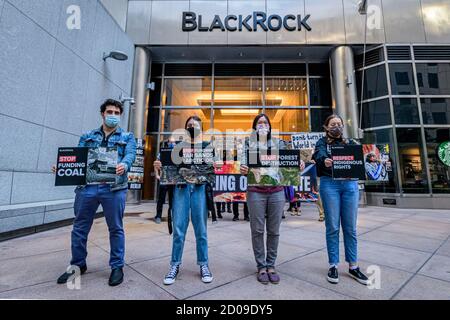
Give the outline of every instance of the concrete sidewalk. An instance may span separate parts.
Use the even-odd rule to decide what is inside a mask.
[[[303,299],[450,299],[450,211],[438,210],[409,210],[373,207],[360,209],[358,225],[360,265],[365,272],[369,266],[376,265],[381,269],[381,289],[368,289],[347,276],[345,264],[340,265],[340,283],[335,286],[326,281],[327,265],[324,223],[317,222],[318,212],[314,205],[307,204],[302,206],[303,215],[299,217],[286,216],[282,223],[277,265],[282,281],[277,285],[263,285],[257,282],[255,275],[256,270],[251,245],[249,223],[244,221],[233,222],[231,213],[224,213],[224,218],[214,225],[208,220],[210,266],[215,280],[209,284],[203,284],[199,277],[199,269],[196,264],[195,239],[190,225],[185,247],[181,272],[175,284],[166,287],[161,283],[169,265],[171,249],[171,238],[167,231],[167,223],[155,224],[152,219],[155,211],[155,204],[145,204],[138,206],[128,206],[125,222],[126,234],[126,256],[125,279],[122,285],[112,288],[107,285],[109,274],[108,260],[109,242],[107,228],[103,218],[94,222],[89,241],[88,272],[81,278],[81,290],[70,290],[64,285],[56,285],[56,278],[66,269],[70,256],[70,226],[0,243],[0,298],[81,299]]]

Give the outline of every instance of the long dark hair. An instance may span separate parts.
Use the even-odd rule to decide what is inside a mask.
[[[259,141],[259,136],[256,129],[259,119],[263,117],[266,118],[267,121],[269,125],[269,132],[267,137],[267,141],[271,140],[272,136],[271,137],[271,132],[272,128],[271,123],[269,118],[266,114],[262,113],[256,116],[253,121],[252,128],[256,133],[256,136]]]
[[[191,116],[186,120],[185,125],[185,129],[187,129],[187,126],[190,120],[194,120],[200,123],[201,129],[202,131],[202,121],[198,116],[194,115],[195,116]]]
[[[325,121],[323,126],[324,128],[328,126],[330,121],[333,119],[338,119],[341,121],[342,125],[344,125],[344,121],[343,121],[342,117],[336,114],[331,114],[333,115],[328,116]],[[347,144],[349,142],[341,136],[339,139],[331,137],[328,133],[327,131],[326,133],[326,139],[328,144],[330,144],[336,141],[342,139],[343,143]]]

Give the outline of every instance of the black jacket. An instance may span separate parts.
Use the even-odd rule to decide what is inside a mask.
[[[329,138],[326,136],[319,139],[316,144],[315,149],[313,156],[313,160],[316,162],[317,176],[319,177],[323,176],[327,176],[332,177],[332,167],[325,167],[325,159],[330,158],[331,160],[331,145],[339,145],[348,144],[352,145],[357,144],[354,140],[340,139],[342,140],[332,140],[331,144],[328,144]]]

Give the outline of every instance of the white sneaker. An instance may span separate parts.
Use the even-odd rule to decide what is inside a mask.
[[[208,265],[203,265],[201,266],[200,267],[200,271],[202,282],[207,283],[209,283],[213,281],[213,277],[212,274],[209,269]]]
[[[167,274],[164,279],[163,283],[166,285],[170,285],[174,283],[179,272],[179,267],[178,265],[176,266],[170,266],[169,272]]]

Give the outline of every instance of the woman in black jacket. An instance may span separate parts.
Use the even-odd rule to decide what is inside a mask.
[[[352,180],[333,180],[332,175],[332,166],[331,145],[353,144],[357,144],[352,140],[343,139],[343,130],[344,126],[342,118],[337,115],[331,115],[325,120],[324,127],[327,135],[318,140],[313,157],[317,166],[317,174],[320,178],[320,196],[322,200],[325,213],[326,235],[327,248],[329,263],[329,269],[327,279],[330,283],[339,283],[338,273],[339,253],[339,239],[340,225],[342,225],[344,239],[345,255],[345,259],[349,264],[349,275],[362,284],[367,285],[369,282],[368,278],[361,272],[358,266],[357,255],[357,234],[356,230],[359,199],[358,181]]]

